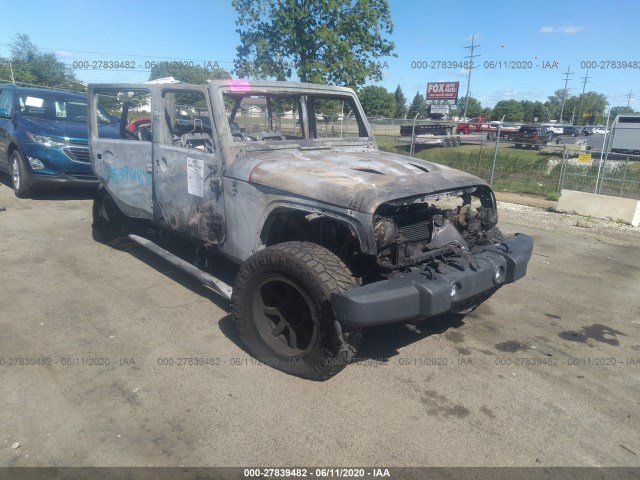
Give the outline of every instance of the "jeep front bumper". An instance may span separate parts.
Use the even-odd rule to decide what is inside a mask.
[[[463,310],[504,284],[513,283],[524,276],[532,253],[533,241],[528,235],[518,234],[500,244],[488,247],[480,253],[473,255],[476,264],[465,267],[448,264],[444,273],[437,273],[432,269],[404,274],[401,276],[355,288],[347,292],[332,295],[332,304],[337,318],[349,325],[363,327],[423,319],[444,313]]]

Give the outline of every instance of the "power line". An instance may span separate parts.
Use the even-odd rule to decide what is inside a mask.
[[[567,86],[569,79],[570,75],[572,74],[570,71],[570,67],[569,65],[567,72],[563,75],[567,76],[565,78],[565,86],[564,88],[562,101],[560,114],[559,119],[560,122],[562,122],[562,119],[565,102],[567,94]]]
[[[471,73],[474,67],[473,62],[473,58],[481,55],[474,55],[474,49],[481,45],[475,45],[475,34],[473,34],[472,37],[471,45],[463,48],[470,49],[470,55],[465,57],[470,59],[470,61],[467,84],[467,89],[465,101],[465,105],[463,114],[463,118],[466,118],[467,111],[470,92],[470,87]]]

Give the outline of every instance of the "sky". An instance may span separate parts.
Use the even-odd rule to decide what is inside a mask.
[[[508,0],[449,2],[389,0],[394,30],[390,38],[395,44],[396,57],[381,59],[383,81],[367,83],[383,86],[392,92],[399,84],[410,102],[417,91],[424,95],[428,81],[460,81],[460,98],[466,94],[468,71],[463,68],[444,68],[440,62],[464,62],[473,34],[477,45],[470,85],[470,93],[486,107],[492,107],[500,100],[545,100],[557,90],[564,88],[565,74],[570,67],[568,89],[569,95],[580,95],[588,72],[586,90],[605,94],[611,106],[626,105],[631,91],[630,106],[640,111],[640,36],[639,32],[640,2],[633,0],[527,1]],[[214,64],[231,71],[239,37],[235,30],[236,14],[228,0],[150,1],[39,0],[0,0],[3,28],[0,34],[0,56],[9,57],[9,45],[16,34],[27,34],[39,48],[55,52],[85,82],[141,82],[149,79],[148,62],[167,60],[187,60],[203,66]],[[135,62],[135,69],[79,69],[101,61]]]

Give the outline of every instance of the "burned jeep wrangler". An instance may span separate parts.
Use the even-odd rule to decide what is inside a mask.
[[[351,89],[302,83],[229,80],[202,86],[182,84],[94,84],[89,86],[89,122],[91,163],[102,184],[94,203],[94,226],[114,238],[125,236],[134,224],[149,235],[130,234],[130,238],[168,260],[230,300],[236,328],[249,353],[286,372],[315,380],[327,379],[341,370],[355,353],[365,327],[396,322],[414,323],[445,312],[468,313],[502,286],[524,277],[532,251],[532,238],[522,234],[505,240],[497,227],[496,198],[487,184],[474,176],[419,159],[379,151],[357,98]],[[232,286],[223,281],[213,268],[200,268],[158,246],[153,235],[168,231],[218,258],[224,257],[239,266]],[[97,122],[97,103],[120,115],[120,139],[108,138]],[[144,135],[133,133],[132,122],[149,126]]]

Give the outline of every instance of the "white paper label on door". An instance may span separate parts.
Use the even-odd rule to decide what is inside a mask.
[[[197,159],[187,157],[187,171],[188,189],[188,193],[194,195],[201,197],[204,197],[204,161]]]

